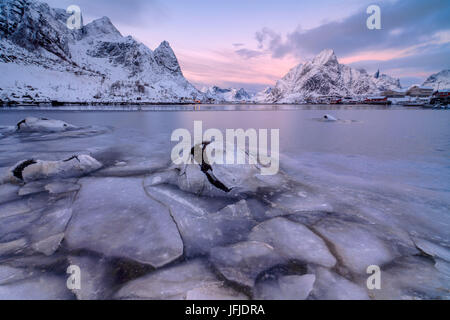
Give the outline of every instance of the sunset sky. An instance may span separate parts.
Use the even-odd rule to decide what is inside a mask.
[[[168,40],[178,58],[186,78],[200,88],[205,85],[217,85],[223,87],[243,87],[254,92],[271,85],[291,68],[327,48],[334,49],[340,62],[373,72],[379,68],[381,72],[400,78],[403,86],[420,83],[431,74],[450,67],[450,0],[388,0],[375,2],[363,0],[320,0],[310,1],[288,0],[231,0],[225,1],[199,0],[46,0],[51,7],[66,8],[73,3],[81,7],[85,22],[107,15],[123,35],[131,35],[154,50],[163,40]],[[366,10],[371,3],[381,7],[381,30],[369,30],[366,26],[367,15]]]

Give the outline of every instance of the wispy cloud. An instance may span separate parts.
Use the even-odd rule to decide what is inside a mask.
[[[244,58],[248,59],[260,56],[264,54],[264,52],[256,50],[253,50],[244,48],[242,49],[236,50],[235,53]]]
[[[231,86],[238,87],[243,87],[247,89],[258,90],[271,85],[288,71],[296,62],[295,58],[289,57],[282,59],[274,59],[268,54],[261,54],[249,60],[243,58],[232,49],[222,49],[224,50],[194,51],[179,50],[177,54],[184,74],[191,82],[207,85],[217,85],[225,87]]]
[[[381,10],[382,30],[369,30],[366,26],[366,8],[362,7],[353,14],[339,21],[332,21],[326,22],[315,28],[304,30],[299,27],[284,35],[269,28],[263,28],[255,33],[257,50],[240,49],[241,56],[248,59],[267,52],[275,59],[280,59],[290,55],[301,61],[309,58],[326,48],[334,49],[341,62],[362,68],[375,69],[381,68],[385,71],[396,72],[395,76],[404,77],[414,75],[418,76],[427,72],[433,72],[450,67],[449,45],[450,41],[450,2],[446,0],[400,0],[380,3]]]
[[[406,48],[428,40],[434,34],[450,30],[450,2],[446,0],[401,0],[381,5],[382,30],[369,30],[366,26],[366,17],[365,8],[341,21],[328,22],[318,27],[307,30],[295,30],[287,35],[285,39],[281,39],[281,35],[272,30],[265,28],[255,33],[260,48],[269,49],[274,57],[281,57],[287,54],[293,54],[299,56],[314,54],[325,48],[332,48],[340,55],[348,55],[360,51]]]

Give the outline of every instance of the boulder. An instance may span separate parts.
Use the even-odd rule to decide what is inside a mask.
[[[51,161],[28,159],[30,160],[21,161],[11,168],[7,174],[3,179],[3,182],[15,182],[26,183],[39,180],[54,179],[58,179],[78,177],[88,174],[102,167],[102,164],[95,159],[88,155],[77,155],[64,160],[56,161]]]
[[[56,120],[44,118],[28,117],[17,123],[16,127],[16,131],[19,132],[61,132],[78,128],[61,120]]]

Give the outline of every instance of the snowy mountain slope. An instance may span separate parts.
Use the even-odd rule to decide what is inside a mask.
[[[154,52],[129,36],[124,38],[107,17],[100,18],[84,26],[79,30],[71,30],[65,25],[69,15],[63,9],[52,9],[47,4],[29,0],[3,0],[0,5],[0,69],[2,73],[0,80],[0,99],[4,101],[46,102],[54,100],[66,102],[134,102],[167,103],[188,102],[204,99],[204,95],[188,82],[183,75],[177,59],[168,42],[164,41]]]
[[[246,91],[242,88],[238,89],[233,88],[223,89],[216,86],[204,88],[201,91],[205,94],[206,98],[210,101],[219,102],[229,102],[233,103],[242,102],[248,102],[252,101],[252,96]]]
[[[400,82],[386,75],[379,75],[379,72],[374,76],[369,75],[365,70],[358,70],[339,63],[333,50],[329,49],[323,51],[311,60],[292,68],[281,80],[277,81],[275,87],[270,90],[265,90],[266,93],[259,93],[257,96],[257,102],[274,103],[300,103],[312,98],[323,96],[355,96],[373,94],[388,89],[400,89]]]
[[[424,83],[423,84],[424,87],[431,87],[436,90],[438,89],[442,90],[443,89],[450,89],[450,69],[446,69],[439,72],[428,77]]]
[[[379,91],[394,90],[398,90],[402,88],[400,82],[400,80],[392,77],[385,74],[380,74],[379,69],[374,75],[372,80],[374,81]]]

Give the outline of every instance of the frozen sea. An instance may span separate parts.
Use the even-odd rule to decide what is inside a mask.
[[[25,160],[63,161],[75,155],[88,154],[102,163],[102,168],[84,175],[23,183],[0,183],[0,299],[319,299],[450,299],[450,113],[446,111],[395,107],[339,106],[287,106],[252,105],[168,106],[143,107],[80,107],[4,109],[0,111],[0,175],[4,176],[17,164]],[[171,165],[170,152],[175,143],[169,140],[174,129],[185,128],[192,132],[195,120],[203,121],[203,129],[280,129],[280,174],[262,181],[242,180],[243,191],[230,195],[202,187],[199,191],[192,181],[180,181]],[[66,132],[16,133],[13,127],[27,116],[62,120],[79,128]],[[69,290],[66,285],[68,265],[79,265],[82,276],[81,288]],[[381,289],[367,288],[367,268],[372,264],[381,268]],[[334,116],[339,121],[323,121],[325,113]]]

